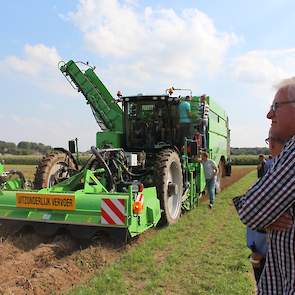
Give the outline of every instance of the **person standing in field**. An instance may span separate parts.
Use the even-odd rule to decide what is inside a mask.
[[[182,100],[178,106],[179,115],[179,119],[178,142],[179,147],[182,147],[184,144],[184,139],[187,138],[191,138],[191,119],[192,115],[190,102],[192,98],[191,96],[186,96],[185,100]]]
[[[216,164],[213,160],[208,158],[208,153],[206,152],[202,152],[201,156],[206,182],[206,187],[208,191],[210,204],[209,202],[209,208],[212,209],[214,204],[215,196],[216,183],[216,179],[218,172],[218,168]]]
[[[247,246],[252,252],[250,257],[250,261],[252,264],[253,269],[256,282],[258,284],[260,277],[265,265],[267,250],[267,235],[265,230],[252,230],[248,225],[247,227],[246,235],[247,239]],[[284,146],[284,142],[277,138],[272,135],[271,128],[269,132],[269,137],[265,140],[269,147],[270,152],[273,157],[275,157],[280,153]],[[271,158],[264,167],[264,174],[270,169],[273,163],[273,159]]]
[[[260,154],[258,158],[258,162],[259,160],[257,167],[257,177],[260,179],[265,173],[264,174],[265,170],[265,166],[266,162],[265,157],[263,154]]]
[[[264,168],[264,175],[272,165],[273,163],[273,156],[271,155],[269,155],[268,158],[265,163]],[[267,140],[269,139],[266,139],[267,144],[268,144]]]
[[[246,224],[253,229],[265,229],[268,233],[268,250],[264,269],[261,275],[257,288],[257,294],[280,294],[284,295],[295,294],[295,227],[294,223],[295,209],[295,77],[282,82],[277,91],[267,116],[271,121],[272,136],[286,142],[282,151],[274,160],[272,167],[268,170],[266,174],[249,189],[244,196],[234,198],[234,204],[242,222]]]

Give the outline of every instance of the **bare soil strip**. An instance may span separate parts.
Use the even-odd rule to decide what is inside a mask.
[[[11,230],[3,225],[0,228],[0,270],[1,274],[0,285],[0,294],[45,294],[58,293],[64,291],[77,284],[85,281],[95,273],[107,265],[118,259],[128,248],[132,247],[132,243],[123,247],[113,243],[103,236],[98,236],[93,240],[86,244],[71,237],[65,234],[57,235],[52,238],[44,238],[31,231],[26,230],[13,234]],[[223,180],[222,187],[225,188],[238,180],[254,168],[234,167],[232,176]],[[144,239],[148,239],[150,234],[157,234],[153,230],[142,236],[133,243],[141,243]]]

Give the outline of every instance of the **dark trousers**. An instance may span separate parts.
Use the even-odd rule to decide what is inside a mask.
[[[262,259],[260,263],[259,267],[253,267],[255,279],[256,281],[257,286],[259,281],[259,280],[265,265],[265,259]]]
[[[192,135],[191,128],[191,123],[180,123],[178,133],[179,131],[178,138],[178,146],[181,147],[185,144],[184,143],[185,137],[191,139]]]

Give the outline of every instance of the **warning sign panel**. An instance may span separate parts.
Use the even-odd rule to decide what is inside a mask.
[[[70,195],[63,195],[57,194],[59,195],[49,194],[51,195],[45,194],[23,193],[16,193],[16,206],[18,207],[33,208],[43,209],[60,210],[64,210],[68,211],[75,210],[76,205],[75,204],[75,197]]]

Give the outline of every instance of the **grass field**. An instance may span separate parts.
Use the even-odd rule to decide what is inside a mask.
[[[231,155],[231,159],[232,165],[257,165],[258,163],[258,155]]]
[[[19,164],[5,164],[5,171],[8,171],[12,169],[16,169],[24,173],[26,179],[31,180],[35,179],[34,178],[34,175],[37,165]],[[244,166],[240,165],[236,166],[235,165],[233,169],[243,169]],[[256,167],[255,165],[246,165],[249,167],[253,166],[253,169],[257,168]]]
[[[220,294],[224,295],[239,294],[243,295],[254,294],[255,290],[255,285],[248,259],[249,251],[245,245],[245,228],[239,221],[231,200],[235,196],[244,192],[256,178],[256,173],[253,171],[217,196],[215,208],[210,211],[206,203],[202,203],[198,208],[184,215],[176,225],[148,232],[140,237],[138,242],[134,245],[121,256],[120,260],[106,267],[101,271],[89,282],[69,292],[69,294],[175,294]]]
[[[40,155],[0,155],[0,162],[4,162],[6,164],[19,165],[37,165],[42,156]],[[257,165],[258,163],[258,155],[232,155],[231,157],[232,165]],[[91,155],[80,155],[80,160],[84,163],[87,161],[90,156]]]
[[[5,165],[8,164],[14,164],[29,165],[33,165],[37,164],[42,157],[41,155],[0,155],[0,160],[2,163],[3,161]]]
[[[18,165],[12,164],[6,164],[5,167],[5,171],[8,171],[12,169],[16,169],[22,172],[27,180],[31,180],[31,182],[34,178],[34,175],[36,167],[36,165],[22,165],[16,164]]]

